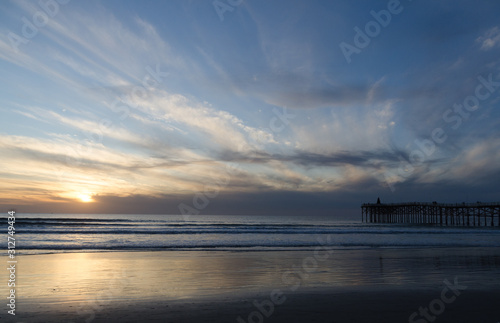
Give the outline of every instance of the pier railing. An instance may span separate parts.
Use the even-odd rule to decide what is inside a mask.
[[[407,202],[403,203],[364,203],[361,205],[362,211],[362,221],[369,223],[408,223],[429,224],[450,225],[473,226],[500,226],[500,202],[457,203],[417,202]]]

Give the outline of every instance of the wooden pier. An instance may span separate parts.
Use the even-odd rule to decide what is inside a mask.
[[[500,203],[480,203],[444,204],[435,202],[429,203],[413,202],[409,203],[389,204],[383,204],[378,201],[375,205],[367,203],[361,205],[362,211],[362,222],[371,223],[399,223],[422,224],[446,225],[451,226],[500,226]]]

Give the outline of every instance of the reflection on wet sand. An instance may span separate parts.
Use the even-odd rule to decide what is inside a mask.
[[[80,302],[100,297],[111,301],[155,298],[170,299],[190,299],[234,294],[266,292],[274,288],[290,289],[292,284],[304,289],[367,288],[389,287],[398,288],[431,288],[446,278],[460,276],[470,285],[487,288],[494,288],[500,269],[500,256],[496,250],[475,248],[461,249],[440,248],[436,249],[402,249],[334,250],[326,260],[313,262],[313,251],[265,252],[212,252],[190,251],[79,253],[23,256],[19,262],[19,274],[21,278],[18,286],[20,301],[41,300],[45,302]]]

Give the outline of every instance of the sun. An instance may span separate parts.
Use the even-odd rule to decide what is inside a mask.
[[[88,194],[80,194],[78,197],[81,201],[85,203],[92,202],[93,202],[92,196]]]

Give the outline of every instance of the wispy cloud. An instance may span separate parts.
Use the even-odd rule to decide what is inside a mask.
[[[491,49],[500,45],[500,31],[499,27],[495,26],[487,31],[485,34],[477,38],[476,41],[481,44],[481,50],[488,51],[486,50],[491,50]]]

